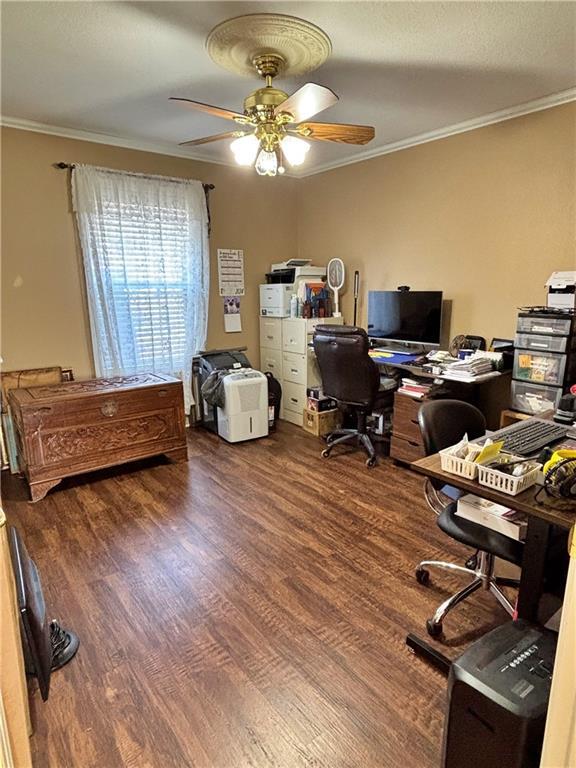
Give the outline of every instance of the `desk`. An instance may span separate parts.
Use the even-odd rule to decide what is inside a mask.
[[[444,398],[451,398],[471,403],[483,413],[489,429],[499,429],[500,413],[509,403],[510,382],[509,375],[496,373],[493,377],[477,382],[461,382],[442,378],[436,394]],[[418,412],[422,401],[415,399],[397,390],[394,397],[394,410],[392,422],[392,434],[390,448],[390,455],[394,460],[405,464],[409,464],[425,456],[425,451],[421,434],[418,424]],[[426,372],[415,373],[420,370],[411,365],[397,364],[392,366],[399,371],[433,380],[439,378]],[[383,363],[379,365],[384,372],[389,364]]]
[[[511,371],[496,372],[488,378],[483,378],[478,381],[461,381],[430,373],[421,367],[408,363],[392,363],[373,358],[380,368],[393,368],[408,376],[426,380],[437,380],[441,381],[447,392],[444,397],[449,396],[455,399],[469,402],[474,405],[482,412],[486,419],[488,429],[495,430],[500,427],[500,416],[502,411],[510,405],[510,391]]]
[[[537,621],[538,608],[543,589],[545,559],[552,526],[556,526],[569,531],[576,522],[576,506],[574,502],[548,499],[543,493],[539,496],[546,503],[538,503],[535,497],[540,486],[534,486],[516,496],[511,496],[479,484],[477,481],[464,478],[447,472],[442,469],[439,454],[434,454],[411,464],[411,468],[428,477],[436,479],[464,491],[513,508],[526,515],[528,522],[517,607],[518,618],[533,622]]]

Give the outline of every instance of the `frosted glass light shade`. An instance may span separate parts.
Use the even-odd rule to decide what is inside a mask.
[[[263,149],[260,152],[256,161],[255,169],[259,175],[264,175],[275,176],[277,172],[278,164],[276,153],[267,151]]]
[[[303,163],[310,148],[310,144],[302,139],[294,136],[287,135],[282,138],[281,143],[282,152],[291,166],[297,166]]]
[[[253,133],[236,139],[229,145],[234,155],[236,161],[239,165],[248,166],[253,164],[259,148],[259,141]]]

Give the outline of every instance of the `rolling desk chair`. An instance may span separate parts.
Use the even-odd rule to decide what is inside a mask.
[[[521,566],[524,544],[456,515],[457,503],[446,498],[445,506],[438,512],[437,525],[450,537],[479,551],[475,569],[447,562],[424,560],[416,568],[416,578],[421,585],[429,582],[429,568],[437,568],[474,577],[465,587],[442,603],[427,624],[428,633],[435,638],[442,633],[442,622],[449,611],[474,592],[481,588],[491,592],[510,615],[514,613],[514,608],[502,591],[499,586],[519,586],[518,580],[496,577],[494,573],[494,558],[499,557],[516,565]],[[471,440],[484,435],[486,423],[483,415],[476,407],[466,402],[445,399],[425,402],[420,408],[418,419],[427,456],[458,442],[466,433]],[[442,482],[431,480],[435,503],[439,500],[438,491],[442,491]],[[428,497],[429,504],[434,507]]]
[[[365,465],[372,468],[376,462],[376,453],[367,429],[367,417],[371,412],[391,405],[396,382],[392,379],[388,388],[381,389],[380,370],[368,353],[370,346],[368,337],[364,329],[353,326],[319,325],[315,329],[313,344],[321,374],[323,391],[326,396],[334,398],[340,405],[355,412],[358,426],[353,429],[338,429],[327,436],[327,446],[321,454],[327,458],[337,444],[356,441],[369,455]]]

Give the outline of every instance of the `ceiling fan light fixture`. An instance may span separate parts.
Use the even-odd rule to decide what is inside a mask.
[[[238,164],[242,166],[249,166],[253,165],[255,159],[259,149],[260,143],[255,134],[249,134],[234,140],[230,145],[230,147]]]
[[[242,129],[181,142],[185,146],[195,146],[235,138],[230,145],[237,165],[254,167],[259,175],[276,176],[285,172],[287,165],[300,167],[305,161],[310,145],[303,137],[313,140],[359,145],[366,144],[374,138],[374,128],[362,125],[308,122],[310,118],[337,104],[338,97],[330,88],[309,81],[289,95],[274,85],[275,76],[299,75],[314,70],[325,61],[331,52],[331,42],[323,30],[304,20],[280,14],[249,14],[222,22],[211,31],[206,42],[208,53],[215,62],[237,74],[252,74],[253,68],[266,82],[243,100],[243,111],[239,112],[182,97],[170,97],[186,106],[212,116],[233,121]]]
[[[291,166],[299,166],[305,161],[306,155],[310,148],[310,144],[304,140],[294,136],[287,135],[282,138],[281,143],[282,152]]]
[[[272,152],[262,149],[259,154],[255,166],[256,172],[260,175],[276,176],[278,167],[278,160],[275,152]]]

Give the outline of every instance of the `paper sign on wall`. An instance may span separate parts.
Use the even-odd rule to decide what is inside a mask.
[[[223,249],[218,249],[217,253],[218,261],[219,293],[221,297],[232,296],[243,296],[245,292],[244,279],[244,267],[243,250]]]
[[[224,318],[225,332],[240,332],[242,329],[241,325],[240,304],[240,298],[237,296],[224,296]]]

